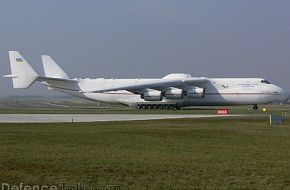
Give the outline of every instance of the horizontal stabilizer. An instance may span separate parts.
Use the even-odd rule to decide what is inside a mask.
[[[47,77],[43,77],[41,76],[37,78],[37,80],[43,82],[43,81],[46,82],[58,82],[56,81],[64,82],[75,83],[80,81],[76,79],[67,79],[61,78]]]

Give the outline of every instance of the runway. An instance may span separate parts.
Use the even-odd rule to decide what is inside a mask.
[[[147,120],[156,120],[163,119],[186,118],[207,118],[220,117],[224,117],[241,116],[239,115],[224,115],[202,114],[198,114],[192,115],[194,114],[178,115],[167,115],[159,114],[161,115],[153,114],[0,114],[0,123],[49,123],[72,122],[85,122],[108,121],[124,121]]]

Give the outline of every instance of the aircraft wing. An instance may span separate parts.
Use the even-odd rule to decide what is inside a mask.
[[[146,89],[153,89],[163,91],[170,87],[173,87],[183,89],[187,89],[189,86],[200,87],[202,88],[206,82],[208,82],[207,78],[202,77],[200,78],[196,78],[176,79],[158,79],[147,82],[137,81],[131,84],[112,86],[114,87],[104,88],[89,92],[92,93],[101,93],[105,92],[114,91],[124,90],[136,93],[139,93]]]

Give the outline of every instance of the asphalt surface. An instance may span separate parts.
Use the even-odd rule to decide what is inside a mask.
[[[198,114],[193,115],[189,114],[185,115],[173,115],[141,114],[0,114],[0,123],[47,123],[70,122],[85,122],[108,121],[123,121],[146,120],[156,120],[163,119],[186,118],[205,118],[222,117],[241,116],[239,115],[222,115],[202,114]]]

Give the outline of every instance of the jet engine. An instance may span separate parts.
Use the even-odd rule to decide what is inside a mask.
[[[185,92],[186,92],[186,96],[189,98],[204,98],[205,96],[205,88],[194,87],[194,88],[187,89]]]
[[[162,101],[163,98],[162,93],[161,91],[149,89],[147,90],[142,94],[141,93],[141,98],[147,101]]]
[[[165,92],[164,96],[168,99],[183,99],[183,91],[182,89],[174,88],[168,88]]]

